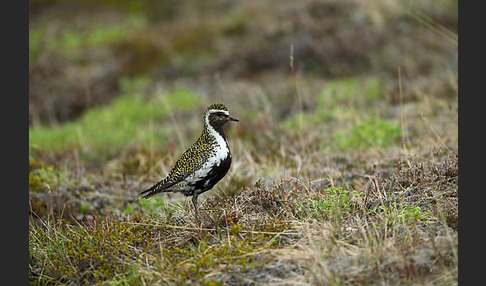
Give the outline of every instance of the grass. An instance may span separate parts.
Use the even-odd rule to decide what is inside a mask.
[[[375,147],[387,147],[395,145],[399,145],[400,141],[399,141],[401,133],[399,122],[396,120],[383,120],[379,118],[369,118],[365,122],[354,124],[348,132],[344,131],[335,133],[333,138],[337,148],[347,150],[361,150]]]
[[[48,127],[40,126],[29,129],[29,142],[32,150],[40,149],[46,151],[51,151],[60,153],[75,149],[80,149],[82,154],[91,157],[101,156],[105,159],[111,158],[127,145],[148,146],[166,141],[169,133],[155,133],[154,129],[160,121],[169,119],[173,109],[186,110],[197,104],[197,96],[181,88],[168,94],[159,94],[151,99],[144,99],[139,93],[129,93],[116,99],[111,106],[94,108],[75,121],[60,126]]]
[[[111,285],[196,283],[205,285],[238,284],[246,281],[238,274],[247,273],[251,282],[270,283],[278,278],[266,271],[275,266],[275,272],[292,270],[285,275],[318,284],[379,283],[394,284],[403,282],[425,284],[430,283],[451,284],[457,277],[457,233],[449,228],[442,216],[446,209],[436,204],[423,205],[425,198],[415,198],[416,189],[413,194],[403,195],[402,176],[390,179],[375,177],[381,186],[389,186],[385,198],[380,197],[379,188],[370,187],[366,192],[349,191],[341,187],[310,187],[306,182],[284,181],[269,187],[258,183],[251,187],[246,187],[234,197],[211,197],[205,202],[199,219],[194,219],[190,206],[174,208],[160,200],[142,203],[142,213],[134,212],[121,218],[100,217],[84,222],[73,222],[55,218],[55,214],[42,219],[31,218],[29,242],[30,252],[30,283],[43,285],[52,282],[86,284],[103,282]],[[453,168],[438,162],[426,166],[431,170],[435,168]],[[446,200],[447,194],[443,193],[433,198],[437,201]],[[422,191],[441,183],[430,181]],[[458,182],[453,173],[448,179]],[[418,177],[410,178],[420,184]],[[281,265],[277,261],[287,261]],[[291,265],[301,265],[296,269]]]
[[[305,111],[290,117],[282,123],[285,128],[297,128],[301,116],[305,117],[303,120],[305,123],[303,128],[311,128],[316,124],[324,122],[340,122],[348,120],[362,120],[368,116],[379,111],[374,104],[384,99],[385,88],[380,83],[380,79],[373,77],[367,78],[353,77],[334,80],[325,83],[322,89],[315,99],[315,105],[312,106],[311,111]],[[367,113],[363,112],[367,108]]]

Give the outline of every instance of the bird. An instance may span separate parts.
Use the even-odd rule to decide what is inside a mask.
[[[168,192],[181,193],[186,196],[192,196],[192,201],[194,208],[196,218],[198,214],[197,200],[199,195],[212,189],[227,173],[230,168],[232,158],[226,137],[223,130],[223,126],[230,121],[239,122],[239,119],[230,116],[228,109],[223,103],[214,103],[208,107],[205,111],[203,119],[203,129],[202,133],[192,146],[185,151],[175,163],[173,167],[166,177],[141,193],[143,200],[161,192]]]

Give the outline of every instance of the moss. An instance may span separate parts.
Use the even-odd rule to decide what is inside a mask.
[[[134,273],[130,262],[137,252],[150,248],[156,236],[157,229],[152,226],[126,223],[114,220],[100,219],[86,225],[74,226],[66,224],[64,220],[48,221],[43,225],[30,225],[31,235],[29,241],[32,268],[37,264],[47,266],[44,270],[45,276],[40,276],[40,282],[49,277],[72,283],[90,284],[111,279],[118,273]]]
[[[46,165],[42,160],[37,160],[33,157],[29,157],[29,190],[35,192],[43,192],[51,190],[57,187],[63,183],[67,181],[67,177],[64,171],[56,169],[53,165]]]
[[[261,249],[262,242],[254,241],[250,239],[239,239],[235,236],[231,235],[228,240],[224,240],[214,243],[210,243],[210,236],[206,236],[197,244],[187,248],[181,248],[175,247],[171,249],[163,248],[162,255],[164,263],[159,266],[165,269],[173,269],[180,278],[180,282],[200,281],[204,281],[205,275],[216,269],[222,269],[228,271],[239,269],[247,270],[257,266],[254,258],[252,254]],[[204,283],[216,283],[218,282],[209,280]]]

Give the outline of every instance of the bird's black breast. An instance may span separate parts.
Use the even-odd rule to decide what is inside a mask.
[[[215,184],[223,178],[227,173],[230,167],[231,163],[231,155],[229,155],[224,159],[222,160],[218,166],[214,165],[208,173],[206,177],[196,182],[194,192],[197,193],[202,193],[209,190],[213,188]]]

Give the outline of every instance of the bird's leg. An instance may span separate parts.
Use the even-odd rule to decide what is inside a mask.
[[[194,194],[192,197],[192,202],[194,206],[195,212],[195,216],[198,217],[197,203],[197,199],[199,194]]]

